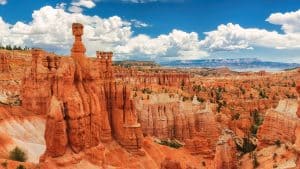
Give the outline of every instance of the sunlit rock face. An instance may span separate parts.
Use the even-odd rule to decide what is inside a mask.
[[[56,157],[63,156],[69,147],[75,154],[97,146],[102,142],[107,142],[111,141],[113,137],[124,147],[129,150],[134,151],[138,150],[141,145],[142,133],[136,117],[133,111],[133,105],[130,99],[130,90],[126,85],[115,82],[113,73],[111,52],[97,52],[97,58],[91,60],[85,56],[85,48],[81,40],[83,33],[83,25],[76,23],[72,26],[75,39],[71,53],[71,57],[61,57],[36,49],[32,51],[32,56],[31,67],[23,81],[22,94],[22,104],[24,108],[38,114],[46,114],[47,118],[45,135],[46,143],[46,151],[44,155],[41,159],[43,160],[47,157]]]
[[[219,138],[216,148],[216,153],[214,159],[214,167],[217,169],[236,169],[238,168],[237,151],[234,139],[234,134],[232,131],[228,130],[224,130],[223,129],[222,134]]]
[[[296,89],[299,94],[300,94],[300,81],[298,81],[297,84]],[[298,106],[297,115],[300,119],[300,106]],[[299,101],[298,102],[299,104]]]
[[[154,136],[161,139],[175,139],[185,143],[185,147],[189,150],[191,154],[197,155],[199,154],[204,155],[209,158],[213,158],[215,153],[216,143],[220,134],[220,130],[211,107],[213,106],[209,103],[200,105],[196,100],[184,102],[176,95],[171,97],[167,94],[161,93],[163,94],[155,94],[150,96],[149,100],[138,100],[136,104],[136,110],[139,122],[141,123],[143,134],[147,136]]]
[[[265,115],[263,124],[261,126],[258,131],[258,138],[260,142],[260,146],[264,146],[264,144],[270,145],[274,144],[275,141],[278,140],[282,142],[287,142],[294,143],[296,138],[295,132],[296,128],[299,124],[299,119],[297,116],[298,105],[297,100],[293,99],[288,99],[286,100],[281,100],[278,105],[276,109],[269,109],[266,113]]]
[[[191,75],[187,73],[183,73],[174,71],[165,71],[161,70],[155,72],[143,70],[145,71],[139,71],[135,69],[129,68],[117,68],[115,71],[115,75],[116,79],[121,80],[119,81],[127,82],[135,86],[140,87],[148,87],[151,85],[159,85],[164,86],[175,87],[179,88],[183,85],[187,85],[190,81]]]
[[[38,163],[40,155],[44,152],[46,148],[45,143],[44,137],[45,125],[45,119],[38,116],[27,116],[21,115],[18,117],[10,115],[14,112],[15,114],[15,110],[10,111],[0,108],[0,143],[1,141],[0,148],[0,159],[7,159],[10,151],[17,146],[26,152],[27,156],[27,161],[33,163]]]

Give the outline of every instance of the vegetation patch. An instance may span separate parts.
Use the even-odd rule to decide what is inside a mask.
[[[3,47],[0,43],[0,49],[11,50],[29,50],[31,49],[25,46],[23,49],[21,46],[19,46],[13,45],[15,46],[8,45],[4,46]]]
[[[183,146],[178,140],[174,139],[170,139],[166,140],[161,140],[156,142],[162,145],[168,146],[172,148],[176,148],[177,149]]]
[[[252,142],[252,140],[246,137],[244,138],[243,138],[241,143],[237,143],[236,141],[237,150],[243,153],[244,154],[254,151],[256,149],[257,145]]]
[[[264,99],[267,98],[268,98],[268,97],[264,89],[262,90],[260,90],[259,93],[260,98]]]
[[[26,169],[26,167],[22,165],[20,165],[15,169]]]
[[[27,160],[27,156],[25,152],[21,149],[19,147],[15,147],[12,151],[10,151],[9,155],[9,159],[16,161],[23,162],[25,162]]]
[[[5,168],[7,167],[7,161],[5,161],[1,163],[1,166]]]
[[[282,146],[281,145],[281,141],[279,140],[277,140],[273,143],[278,147]]]
[[[151,94],[152,92],[152,90],[148,88],[144,88],[143,90],[142,88],[142,93],[147,94]]]
[[[253,159],[252,164],[253,162],[253,167],[256,168],[259,166],[259,163],[257,159],[256,153],[253,154]]]
[[[252,121],[253,121],[252,125],[250,129],[251,134],[254,136],[256,136],[259,126],[262,125],[264,119],[263,118],[263,117],[260,112],[256,109],[254,111],[250,113],[251,117],[252,117]]]
[[[231,119],[234,120],[238,120],[240,117],[240,113],[236,113],[232,115],[231,114]]]

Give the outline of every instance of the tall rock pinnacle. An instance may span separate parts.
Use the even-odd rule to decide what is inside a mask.
[[[75,38],[75,40],[73,46],[71,50],[71,56],[74,60],[76,66],[75,81],[80,81],[88,76],[89,72],[88,68],[89,70],[88,60],[85,56],[86,49],[83,43],[82,42],[83,29],[84,27],[82,24],[78,23],[73,23],[72,26],[72,32]]]
[[[86,51],[86,49],[82,42],[83,28],[84,28],[82,24],[78,23],[73,23],[72,26],[72,31],[75,38],[75,40],[73,46],[71,50],[71,54],[74,59],[77,58],[84,57],[84,55]]]

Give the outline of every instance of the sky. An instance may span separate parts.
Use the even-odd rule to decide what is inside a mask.
[[[294,0],[164,0],[68,0],[64,1],[54,0],[0,0],[0,45],[13,45],[43,48],[48,51],[64,55],[69,55],[73,40],[71,26],[73,22],[81,22],[84,26],[84,40],[87,50],[87,55],[94,57],[97,50],[114,51],[114,60],[153,60],[157,61],[226,58],[257,58],[262,60],[295,63],[300,63],[300,0]]]

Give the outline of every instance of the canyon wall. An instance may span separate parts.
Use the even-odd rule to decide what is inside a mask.
[[[9,58],[8,59],[9,56],[8,55],[4,53],[0,53],[0,71],[1,73],[6,72],[8,72],[10,69],[8,62]]]
[[[173,71],[168,71],[158,70],[160,71],[151,70],[139,71],[138,69],[128,68],[130,69],[120,68],[118,67],[115,71],[115,76],[117,80],[130,83],[132,85],[139,87],[148,87],[152,85],[170,86],[177,87],[185,86],[185,85],[189,84],[191,76],[189,73],[184,73]]]
[[[257,135],[261,145],[259,146],[264,146],[264,144],[269,145],[275,144],[275,141],[286,142],[294,143],[296,138],[295,132],[296,128],[300,124],[300,120],[297,116],[297,112],[298,106],[297,100],[293,99],[290,99],[286,100],[281,100],[278,105],[276,109],[270,109],[266,112],[263,123],[259,129]]]
[[[143,134],[147,136],[154,136],[161,139],[176,139],[185,143],[185,147],[190,150],[190,154],[200,154],[205,155],[209,158],[213,158],[217,140],[220,134],[220,127],[216,122],[214,114],[211,109],[212,105],[208,103],[205,105],[201,105],[195,99],[194,102],[188,101],[185,102],[181,101],[178,95],[176,96],[170,97],[169,94],[155,94],[150,96],[149,100],[137,100],[136,105],[136,109],[138,117],[139,122],[141,123]]]

